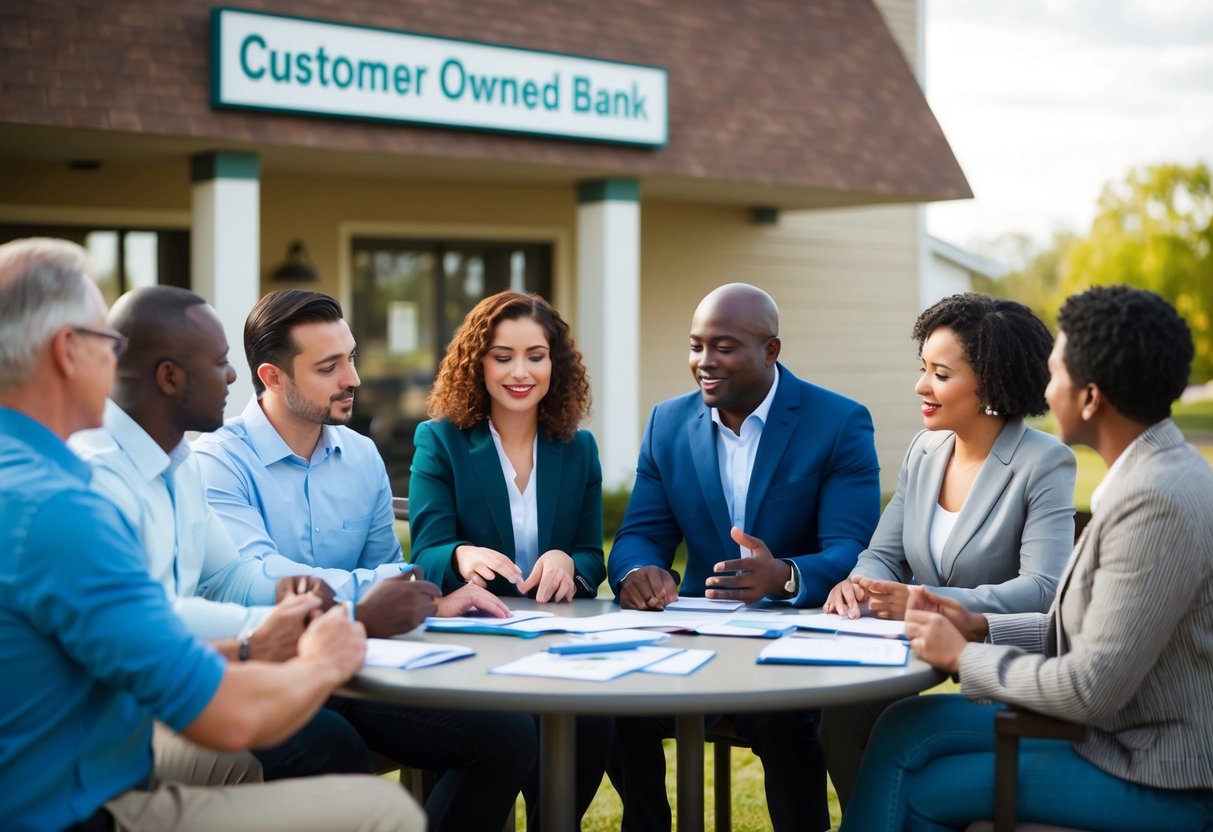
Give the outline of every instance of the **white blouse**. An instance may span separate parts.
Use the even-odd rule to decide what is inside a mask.
[[[516,472],[503,447],[500,436],[490,419],[489,426],[505,479],[509,500],[515,547],[515,562],[520,569],[524,578],[529,577],[539,556],[538,547],[538,531],[536,475],[537,434],[532,447],[532,471],[524,490],[520,491],[515,482]]]
[[[929,551],[938,573],[942,576],[942,556],[947,541],[957,522],[959,512],[948,511],[937,503],[933,512],[929,535]]]

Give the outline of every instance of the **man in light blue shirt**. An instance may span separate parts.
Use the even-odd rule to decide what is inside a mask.
[[[114,506],[88,488],[92,469],[69,450],[64,440],[74,431],[98,427],[125,337],[107,327],[104,299],[85,273],[86,254],[78,245],[56,240],[23,240],[0,246],[0,665],[6,670],[0,697],[0,812],[5,829],[116,828],[145,831],[171,828],[294,829],[422,829],[420,812],[399,789],[370,776],[321,778],[220,789],[227,782],[182,757],[180,769],[166,771],[152,753],[152,722],[156,717],[192,741],[212,747],[238,748],[279,742],[306,721],[324,699],[358,669],[365,654],[365,634],[337,609],[316,619],[298,643],[298,655],[289,662],[232,664],[189,633],[147,571],[144,556],[130,526]],[[290,604],[316,610],[319,599],[300,596]]]
[[[355,600],[358,619],[365,621],[362,604],[383,590],[406,592],[431,584],[402,575],[402,552],[392,526],[391,495],[385,468],[372,441],[346,427],[360,381],[355,366],[355,342],[337,301],[316,291],[284,290],[265,295],[250,312],[244,331],[245,350],[257,395],[238,418],[195,442],[209,501],[226,524],[243,557],[259,560],[270,575],[301,572],[324,579],[340,598]],[[337,700],[330,704],[351,722],[371,747],[402,763],[442,772],[426,805],[431,830],[499,830],[511,812],[538,748],[534,722],[528,714],[478,713],[389,706],[354,700]],[[472,607],[501,616],[509,612],[500,599],[473,583],[436,600],[438,615],[460,615]],[[369,633],[379,624],[367,621]]]
[[[241,558],[221,521],[206,502],[200,474],[185,437],[186,430],[211,430],[221,425],[224,401],[236,374],[227,360],[228,344],[216,313],[199,295],[176,287],[156,286],[136,290],[119,298],[108,318],[109,326],[127,338],[127,347],[119,361],[116,384],[106,406],[102,428],[75,433],[68,444],[94,467],[93,489],[113,502],[135,530],[146,554],[148,572],[163,587],[175,610],[196,637],[210,641],[230,661],[286,661],[295,655],[297,642],[305,628],[307,611],[292,604],[273,606],[276,595],[316,593],[324,610],[334,602],[330,588],[317,578],[282,577],[276,582],[264,574],[260,562]],[[366,773],[370,756],[358,733],[336,713],[323,708],[299,733],[276,747],[254,751],[267,780],[332,773]]]

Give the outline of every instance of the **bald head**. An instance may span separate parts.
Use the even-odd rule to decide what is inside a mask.
[[[741,424],[764,400],[776,378],[780,343],[778,336],[778,309],[772,298],[762,290],[747,284],[734,283],[719,287],[704,298],[695,311],[690,332],[690,367],[706,406],[717,410],[723,423],[736,433]]]
[[[693,320],[712,320],[727,321],[730,328],[751,333],[757,337],[766,338],[777,337],[779,333],[779,314],[777,305],[765,291],[746,283],[733,283],[720,286],[703,298],[696,310]]]

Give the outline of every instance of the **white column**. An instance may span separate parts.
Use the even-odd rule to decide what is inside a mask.
[[[632,485],[641,431],[639,407],[640,395],[639,287],[640,223],[639,188],[635,179],[613,179],[580,183],[578,190],[579,201],[577,234],[578,316],[577,343],[584,357],[592,385],[594,411],[590,426],[599,444],[605,489]]]
[[[230,348],[230,362],[237,372],[237,381],[230,387],[225,417],[238,415],[254,392],[243,347],[243,328],[248,313],[260,297],[259,258],[259,157],[252,153],[215,152],[195,155],[191,160],[192,198],[191,253],[192,288],[214,306],[223,325]]]

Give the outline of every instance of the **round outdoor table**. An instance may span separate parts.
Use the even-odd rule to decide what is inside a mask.
[[[757,664],[756,658],[769,639],[674,634],[660,646],[714,649],[717,656],[688,676],[635,672],[605,683],[491,674],[489,670],[568,638],[567,633],[546,634],[530,639],[495,635],[425,632],[425,641],[465,645],[477,651],[475,656],[417,670],[365,668],[338,692],[343,695],[421,707],[537,713],[540,717],[541,734],[540,779],[543,816],[554,830],[574,830],[574,719],[576,715],[672,715],[676,718],[678,830],[703,830],[704,715],[818,708],[909,695],[938,684],[945,676],[912,656],[904,668]],[[620,608],[608,600],[588,599],[562,604],[538,604],[528,599],[505,599],[514,611],[543,610],[568,618],[615,612]],[[790,608],[781,610],[793,616],[801,612]],[[737,615],[721,614],[721,621]]]

